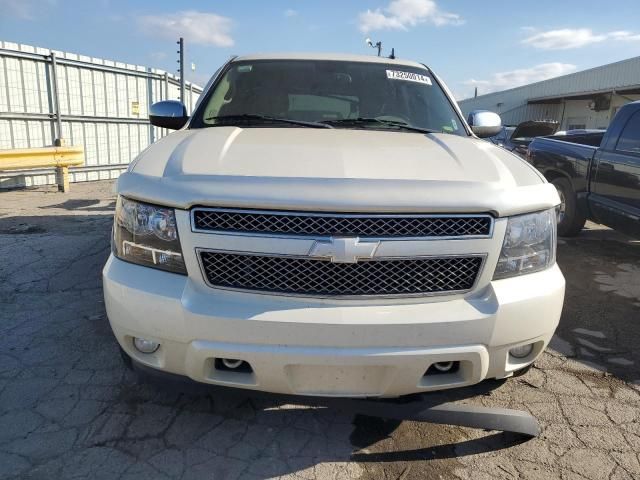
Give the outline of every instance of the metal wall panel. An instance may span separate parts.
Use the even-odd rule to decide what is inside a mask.
[[[640,57],[635,57],[630,59],[563,76],[503,91],[483,95],[458,102],[459,106],[465,114],[477,109],[485,109],[495,111],[501,114],[504,124],[516,124],[525,120],[547,118],[560,120],[562,116],[562,105],[528,105],[529,100],[558,98],[580,94],[586,94],[602,92],[609,92],[640,87]]]
[[[71,170],[72,181],[86,181],[117,177],[138,154],[152,142],[166,135],[169,131],[151,126],[148,120],[149,105],[160,100],[179,98],[179,81],[177,77],[161,70],[8,42],[0,42],[0,149],[43,147],[52,145],[58,136],[56,125],[59,114],[62,139],[68,144],[83,145],[85,152],[85,166]],[[18,172],[0,171],[0,188],[50,184],[56,183],[53,171],[41,169]],[[203,88],[187,82],[184,102],[188,110],[192,111]],[[54,72],[52,61],[52,52],[56,58],[56,67]],[[56,109],[56,91],[53,84],[57,85],[58,113]]]

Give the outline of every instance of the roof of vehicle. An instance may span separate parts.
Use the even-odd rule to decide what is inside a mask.
[[[260,53],[238,56],[233,61],[277,60],[312,60],[323,61],[321,60],[336,61],[361,62],[366,63],[381,63],[402,66],[408,66],[418,68],[426,68],[422,63],[404,59],[392,59],[385,57],[380,57],[372,55],[361,55],[330,53]]]

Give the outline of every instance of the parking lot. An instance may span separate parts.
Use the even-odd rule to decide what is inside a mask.
[[[0,193],[0,459],[0,478],[96,478],[166,479],[172,478],[419,479],[428,478],[457,479],[629,479],[640,478],[640,293],[640,242],[592,224],[576,239],[560,239],[558,260],[568,282],[563,317],[551,347],[527,375],[504,382],[490,382],[476,390],[481,393],[465,402],[528,410],[538,418],[544,429],[541,437],[525,442],[514,435],[463,428],[386,420],[301,405],[288,405],[231,392],[189,393],[136,382],[136,376],[123,366],[105,314],[100,273],[109,251],[109,238],[114,200],[112,182],[73,184],[71,194],[59,194],[51,188]]]

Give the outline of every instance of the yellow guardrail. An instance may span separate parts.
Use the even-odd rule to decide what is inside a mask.
[[[67,192],[69,189],[69,178],[68,171],[69,167],[84,165],[84,151],[82,146],[63,146],[57,147],[53,147],[0,150],[0,171],[7,170],[18,170],[38,168],[56,168],[56,181],[59,191]]]

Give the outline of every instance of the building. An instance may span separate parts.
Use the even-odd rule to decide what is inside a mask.
[[[36,148],[53,145],[59,138],[67,145],[76,145],[84,147],[85,165],[71,169],[71,182],[116,178],[141,151],[156,140],[166,134],[166,130],[151,126],[148,117],[148,108],[152,103],[167,99],[178,99],[180,94],[179,79],[170,73],[152,68],[26,45],[0,41],[0,149]],[[0,171],[0,189],[56,183],[53,168],[36,170]],[[189,112],[194,107],[203,88],[187,81],[184,101]]]
[[[459,101],[460,107],[465,114],[477,109],[490,110],[500,114],[505,125],[513,125],[529,120],[553,119],[559,121],[561,130],[591,128],[606,128],[619,108],[626,103],[640,99],[640,57],[635,57],[630,59],[515,88]]]

